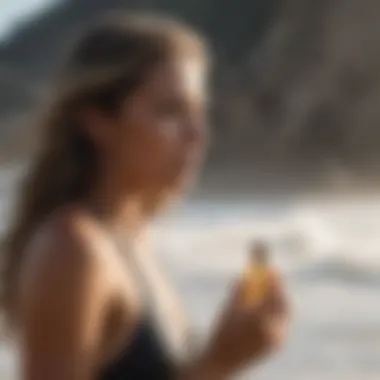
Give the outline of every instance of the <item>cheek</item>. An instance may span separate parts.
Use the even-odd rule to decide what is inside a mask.
[[[181,148],[181,140],[178,133],[178,127],[173,123],[166,122],[155,120],[149,120],[141,130],[141,139],[144,143],[142,148],[143,154],[147,155],[147,160],[146,164],[150,166],[153,169],[158,170],[170,167],[171,163],[178,161],[183,151]]]
[[[181,145],[178,133],[178,128],[168,123],[163,123],[159,121],[154,117],[145,112],[140,114],[136,112],[130,114],[129,119],[124,121],[123,134],[119,139],[119,153],[126,166],[130,166],[141,173],[145,172],[150,175],[157,173],[163,168],[170,166],[170,162],[177,161],[181,151]]]

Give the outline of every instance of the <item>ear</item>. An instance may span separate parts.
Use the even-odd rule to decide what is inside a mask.
[[[106,116],[104,112],[98,110],[93,108],[86,108],[81,111],[79,116],[83,130],[91,139],[97,147],[102,149],[109,145],[111,137],[112,130],[111,125],[112,121],[109,116]]]

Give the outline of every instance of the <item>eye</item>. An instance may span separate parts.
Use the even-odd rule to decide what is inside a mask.
[[[184,106],[181,101],[174,99],[170,99],[172,100],[167,100],[163,101],[159,104],[157,108],[157,112],[160,117],[166,118],[170,118],[177,117],[183,114],[184,110]]]

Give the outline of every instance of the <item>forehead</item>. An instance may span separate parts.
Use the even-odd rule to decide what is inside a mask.
[[[203,98],[205,95],[206,87],[205,68],[202,62],[198,60],[189,58],[161,65],[155,68],[151,74],[147,79],[145,88],[153,95],[160,96],[195,98]]]

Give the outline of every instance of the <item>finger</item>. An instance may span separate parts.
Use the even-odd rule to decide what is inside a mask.
[[[275,314],[286,313],[287,311],[287,298],[283,283],[282,277],[276,273],[272,273],[270,278],[264,299],[257,303],[252,304],[248,309],[247,307],[246,312],[252,315],[252,317],[261,316],[265,318],[269,315]]]
[[[289,328],[290,324],[290,317],[288,312],[284,310],[279,311],[278,310],[274,311],[268,311],[262,318],[264,329],[267,333],[267,337],[269,340],[272,346],[280,346],[283,341]]]
[[[287,333],[289,324],[287,319],[272,317],[273,318],[268,318],[266,321],[266,331],[270,333],[267,334],[268,343],[273,347],[277,347],[281,346]]]
[[[220,319],[225,322],[226,320],[230,320],[234,319],[239,312],[241,308],[242,302],[242,286],[241,281],[234,281],[230,292],[227,298],[221,308],[220,313]]]
[[[270,276],[269,287],[269,291],[272,292],[277,293],[275,292],[280,292],[284,291],[285,287],[285,283],[283,277],[280,273],[273,271]]]
[[[279,274],[274,274],[271,279],[268,291],[268,295],[263,305],[263,309],[270,314],[280,315],[287,314],[289,310],[288,298],[286,292],[284,282]]]

